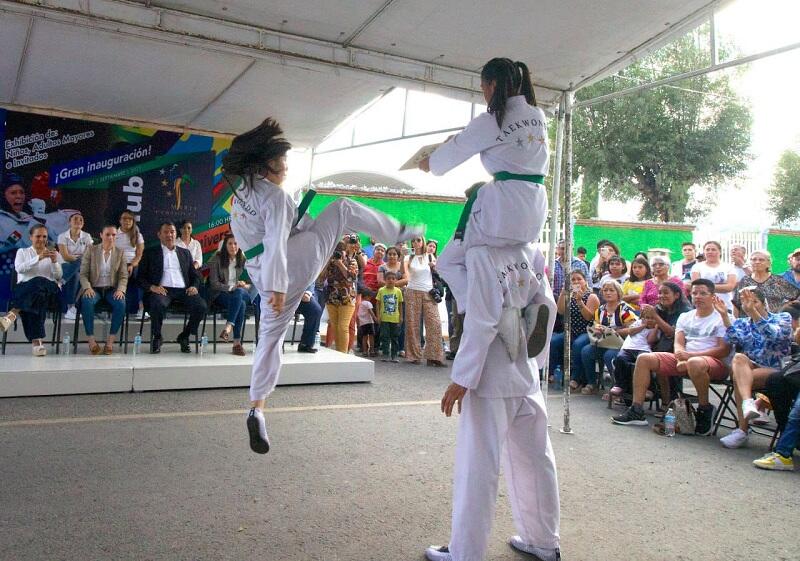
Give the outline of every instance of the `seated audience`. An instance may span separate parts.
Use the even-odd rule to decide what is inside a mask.
[[[679,277],[669,277],[669,261],[665,256],[657,255],[651,259],[651,265],[652,277],[645,281],[639,301],[639,306],[646,305],[655,306],[659,300],[659,287],[664,283],[668,281],[683,286]]]
[[[737,284],[736,273],[730,264],[721,261],[721,245],[715,241],[709,241],[704,244],[703,248],[705,261],[696,263],[692,269],[691,276],[692,280],[703,279],[710,280],[715,286],[715,294],[726,303],[731,314],[733,310],[732,296]]]
[[[226,324],[218,338],[228,343],[233,338],[232,354],[243,357],[246,353],[241,341],[244,324],[246,320],[246,308],[251,302],[249,289],[250,285],[242,279],[246,259],[232,233],[225,235],[219,251],[209,260],[209,290],[208,294],[209,302],[226,308]]]
[[[680,315],[691,308],[683,293],[682,285],[668,281],[659,286],[659,302],[656,306],[644,305],[641,311],[640,325],[645,325],[641,333],[630,335],[626,340],[621,351],[613,361],[613,373],[615,384],[610,393],[615,396],[632,394],[633,388],[632,383],[634,366],[639,355],[645,352],[655,351],[660,352],[674,352],[674,328]],[[661,390],[665,400],[670,396],[670,390],[668,385]],[[636,327],[638,323],[634,322],[631,327]]]
[[[588,267],[585,262],[577,258],[572,257],[567,271],[565,271],[563,263],[565,248],[565,242],[561,239],[556,245],[555,251],[556,251],[554,267],[553,282],[553,293],[554,299],[558,300],[559,296],[564,287],[566,273],[576,270],[582,271],[585,277],[589,277]]]
[[[32,345],[32,355],[37,356],[46,356],[46,349],[43,343],[45,336],[45,321],[47,312],[55,306],[59,306],[60,291],[57,283],[61,280],[63,259],[59,253],[47,245],[48,231],[44,225],[36,224],[29,231],[31,246],[17,250],[14,266],[17,274],[17,281],[12,290],[9,311],[6,315],[0,318],[0,331],[8,331],[13,325],[18,315],[21,319],[25,336]]]
[[[762,469],[780,471],[794,471],[793,453],[800,443],[800,395],[797,396],[789,413],[787,422],[782,432],[780,437],[776,443],[773,451],[766,454],[760,458],[753,461],[754,466]]]
[[[743,312],[740,301],[742,290],[746,288],[757,288],[765,296],[768,311],[778,310],[786,303],[800,298],[800,289],[781,277],[771,273],[772,256],[767,250],[757,250],[752,252],[750,260],[752,268],[751,273],[745,276],[738,282],[733,299],[736,313],[741,316]]]
[[[632,262],[629,276],[622,285],[623,295],[623,301],[629,305],[635,310],[640,310],[639,301],[646,281],[652,278],[650,266],[647,260],[642,258],[635,258]]]
[[[736,275],[737,283],[743,279],[744,277],[752,274],[752,270],[747,261],[747,249],[744,245],[738,244],[732,244],[729,249],[730,253],[732,267]]]
[[[562,291],[557,302],[557,310],[560,317],[570,313],[570,373],[571,377],[570,386],[575,391],[587,382],[583,378],[583,370],[581,366],[581,350],[590,343],[586,328],[591,325],[600,303],[598,298],[589,287],[585,274],[580,269],[570,272],[570,286]],[[564,356],[565,332],[552,334],[549,359],[550,375],[554,374],[556,366],[564,367]]]
[[[789,282],[797,288],[800,289],[800,248],[793,251],[788,257],[789,269],[783,273],[782,278]]]
[[[83,255],[80,273],[80,292],[78,297],[89,350],[92,355],[104,354],[111,355],[116,336],[122,325],[126,311],[125,296],[129,279],[126,260],[123,251],[116,247],[115,242],[117,228],[113,224],[104,226],[100,236],[101,242],[88,248]],[[94,335],[94,318],[96,305],[101,300],[107,302],[111,308],[111,324],[109,329],[108,338],[102,351]]]
[[[696,248],[693,242],[683,242],[681,245],[681,250],[683,259],[674,263],[671,272],[671,276],[681,279],[685,285],[689,285],[691,282],[691,271],[696,262]]]
[[[180,222],[178,230],[179,237],[176,241],[176,246],[189,250],[193,260],[192,264],[194,268],[199,269],[202,265],[203,259],[201,246],[200,242],[192,237],[193,225],[191,221],[185,219]]]
[[[720,440],[726,448],[737,448],[745,445],[748,439],[748,430],[749,422],[760,415],[752,395],[753,388],[758,389],[765,387],[766,380],[771,374],[780,370],[782,359],[790,355],[793,332],[793,320],[789,313],[769,313],[765,293],[757,288],[742,290],[739,294],[743,316],[731,322],[721,300],[715,298],[715,306],[721,317],[726,328],[726,341],[738,351],[732,362],[732,375],[737,406],[738,428]]]
[[[136,278],[136,273],[144,251],[144,239],[136,223],[136,217],[133,212],[126,210],[121,213],[119,219],[119,227],[115,241],[115,246],[122,250],[126,260],[130,285],[126,292],[126,300],[127,312],[135,314],[140,308],[142,297],[140,287],[131,281]]]
[[[167,307],[174,301],[182,302],[186,307],[190,316],[187,325],[177,338],[182,353],[190,353],[189,336],[196,333],[200,322],[204,318],[207,307],[206,303],[198,294],[200,278],[193,264],[193,259],[189,251],[176,245],[176,227],[171,223],[163,223],[159,229],[158,236],[161,243],[144,251],[138,270],[137,281],[145,294],[144,303],[151,316],[151,337],[150,352],[155,354],[160,352],[163,340],[161,330]]]
[[[696,435],[709,435],[713,428],[714,408],[709,401],[709,386],[712,381],[721,381],[727,377],[729,369],[727,362],[731,350],[725,339],[725,327],[714,306],[714,283],[707,279],[695,279],[691,286],[692,296],[696,309],[680,314],[675,329],[674,353],[658,352],[640,354],[637,359],[634,371],[632,405],[622,414],[611,418],[614,423],[624,425],[647,425],[643,405],[647,388],[650,384],[652,371],[661,376],[690,376],[697,393],[699,405],[696,414]]]
[[[63,273],[62,284],[62,297],[67,310],[63,319],[74,320],[76,316],[76,310],[75,306],[79,283],[82,256],[94,243],[90,234],[83,231],[84,219],[81,213],[76,212],[69,217],[70,229],[58,235],[57,242],[58,250],[64,261],[62,268]]]
[[[620,252],[618,246],[609,240],[601,240],[597,245],[598,251],[597,255],[593,259],[590,266],[590,270],[592,285],[595,293],[599,293],[602,278],[609,272],[609,261],[612,256],[620,256]]]
[[[304,323],[300,341],[298,345],[298,352],[305,353],[315,353],[319,350],[315,346],[316,335],[319,330],[320,323],[322,315],[322,307],[316,299],[315,292],[315,287],[313,283],[305,290],[297,309],[297,313],[303,317]]]
[[[594,313],[593,329],[596,335],[601,335],[605,328],[611,328],[619,337],[624,338],[631,333],[630,325],[638,319],[634,310],[622,301],[622,288],[616,280],[606,280],[601,287],[601,294],[603,302]],[[599,352],[609,373],[613,372],[612,362],[619,352],[619,348],[606,348],[590,344],[584,346],[581,350],[581,361],[585,385],[581,390],[582,395],[590,395],[595,393],[596,365]]]

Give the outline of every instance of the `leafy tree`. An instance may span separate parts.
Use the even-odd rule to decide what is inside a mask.
[[[574,115],[574,156],[576,172],[583,175],[583,192],[579,209],[580,217],[587,218],[597,215],[597,193],[608,199],[622,201],[637,199],[643,203],[639,219],[678,222],[697,217],[709,210],[707,205],[692,203],[689,190],[694,186],[702,188],[708,202],[720,183],[736,175],[746,168],[750,143],[751,113],[732,90],[727,76],[702,75],[667,86],[649,89],[577,110]],[[589,99],[641,83],[645,83],[698,68],[708,63],[708,53],[699,47],[696,36],[687,35],[611,77],[578,91],[578,99]]]
[[[787,149],[782,155],[778,162],[772,185],[769,189],[769,201],[770,209],[779,224],[784,224],[800,217],[800,154]]]

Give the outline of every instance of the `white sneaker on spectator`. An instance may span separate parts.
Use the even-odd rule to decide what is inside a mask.
[[[750,398],[742,401],[742,410],[744,418],[748,421],[750,421],[760,416],[761,412],[756,408],[754,399]]]
[[[43,345],[32,346],[32,352],[33,356],[38,357],[42,357],[46,356],[47,352],[45,346]]]
[[[560,561],[560,550],[556,547],[551,549],[535,547],[524,542],[520,536],[516,535],[510,538],[509,543],[516,550],[532,555],[541,561]]]
[[[745,446],[748,441],[748,433],[737,427],[735,430],[720,439],[721,444],[725,447],[731,449],[739,448]]]
[[[69,321],[74,321],[76,317],[76,307],[71,305],[64,315],[63,318]]]
[[[437,546],[433,545],[426,548],[425,554],[426,558],[430,561],[452,561],[452,556],[449,550],[448,546]]]

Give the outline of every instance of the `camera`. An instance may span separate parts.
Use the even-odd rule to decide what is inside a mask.
[[[434,288],[429,291],[429,294],[434,301],[434,302],[438,304],[442,301],[442,297],[441,292],[436,288]]]
[[[354,234],[350,234],[346,239],[348,244],[355,244],[359,242],[359,240],[358,236]]]
[[[337,250],[333,252],[333,257],[331,257],[335,260],[339,260],[343,258],[343,256],[342,252]]]

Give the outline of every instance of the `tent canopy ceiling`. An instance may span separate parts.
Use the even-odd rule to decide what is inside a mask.
[[[419,89],[479,102],[479,71],[485,60],[497,55],[525,61],[532,69],[539,100],[554,104],[560,92],[604,77],[706,19],[721,0],[571,0],[509,0],[504,2],[401,0],[330,0],[322,4],[313,0],[103,0],[88,2],[73,0],[0,0],[0,74],[13,78],[0,81],[0,104],[13,108],[60,111],[80,115],[108,117],[189,130],[234,134],[247,130],[268,114],[279,118],[292,141],[299,146],[315,146],[346,117],[394,85]]]

